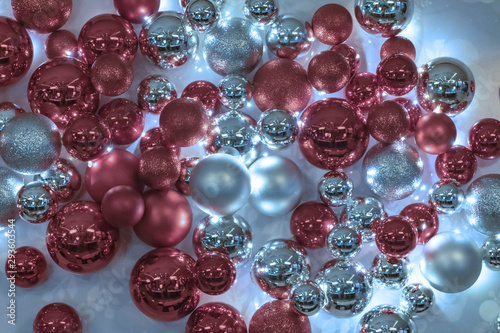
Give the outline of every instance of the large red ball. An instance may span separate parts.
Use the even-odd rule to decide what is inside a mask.
[[[318,9],[313,16],[312,21],[312,26],[315,36],[323,43],[330,45],[336,45],[342,43],[349,37],[352,32],[353,26],[353,20],[348,10],[343,6],[336,4],[327,4]]]
[[[116,96],[124,94],[131,87],[134,77],[134,72],[131,64],[123,57],[114,53],[109,53],[99,56],[92,66],[91,71],[91,79],[93,84],[97,91],[106,96]]]
[[[181,168],[179,158],[171,149],[164,147],[155,147],[147,150],[140,156],[138,174],[141,180],[150,188],[158,190],[168,190],[176,182],[179,177]]]
[[[40,33],[49,33],[55,31],[63,26],[68,20],[72,11],[72,0],[12,0],[11,2],[14,15],[17,21],[26,27],[27,29],[34,30]]]
[[[102,200],[101,205],[101,211],[106,222],[117,228],[121,228],[130,227],[136,225],[141,219],[143,217],[145,208],[144,201],[140,192],[129,186],[120,185],[122,186],[117,186],[107,191]]]
[[[474,154],[481,159],[492,159],[500,157],[500,121],[492,118],[487,118],[479,121],[469,130],[469,144]]]
[[[43,307],[37,314],[33,323],[33,333],[47,333],[51,332],[70,333],[82,333],[82,324],[79,315],[73,307],[63,303],[53,303]]]
[[[199,333],[203,332],[212,333],[247,333],[247,329],[246,324],[240,312],[233,307],[227,304],[218,302],[212,302],[201,305],[193,312],[186,324],[185,333]]]
[[[435,235],[436,235],[439,229],[439,220],[438,215],[435,209],[428,205],[420,203],[416,203],[406,206],[399,214],[406,217],[417,227],[418,231],[418,244],[425,244]]]
[[[101,118],[95,115],[83,115],[70,123],[66,128],[63,133],[62,141],[64,146],[70,155],[74,158],[81,161],[89,161],[94,160],[102,156],[111,143],[111,134],[107,125],[103,122]]]
[[[378,83],[382,90],[393,96],[401,96],[410,92],[417,85],[418,75],[417,68],[412,59],[405,55],[401,54],[393,54],[383,59],[377,67],[377,77]]]
[[[369,112],[373,106],[377,105],[383,101],[382,92],[378,84],[376,75],[369,73],[356,73],[347,84],[345,90],[345,97],[347,101],[356,106],[364,113]]]
[[[406,109],[398,103],[394,101],[386,101],[380,104],[375,105],[369,113],[366,121],[368,130],[372,137],[381,143],[388,144],[393,143],[405,137],[409,132],[411,124],[410,116]]]
[[[431,112],[420,118],[415,128],[415,140],[420,149],[429,154],[436,154],[444,153],[452,147],[457,135],[456,127],[452,119],[445,114]]]
[[[377,220],[372,227],[372,229],[375,233],[375,238],[376,244],[381,253],[382,253],[390,258],[400,258],[404,257],[414,250],[417,244],[418,238],[418,231],[416,226],[409,218],[397,215],[399,216],[392,216]]]
[[[344,88],[348,82],[351,76],[351,71],[350,66],[346,58],[342,55],[334,51],[323,51],[312,58],[308,67],[308,77],[310,82],[315,89],[327,93],[334,93]]]
[[[283,300],[277,300],[263,304],[253,315],[249,325],[249,333],[282,333],[286,332],[303,333],[311,333],[311,325],[308,316],[302,315],[295,311],[291,302]]]
[[[230,289],[236,278],[236,270],[235,266],[228,255],[218,252],[208,252],[201,255],[196,262],[195,268],[198,288],[203,292],[209,295],[221,295]]]
[[[145,123],[143,112],[136,103],[126,99],[120,98],[119,99],[115,99],[103,106],[99,111],[99,115],[104,123],[109,127],[111,134],[111,140],[114,144],[121,145],[127,145],[132,143],[139,139],[144,129]]]
[[[154,13],[158,12],[160,5],[160,0],[114,0],[114,4],[115,8],[119,14],[130,22],[136,24],[140,24],[145,23],[146,19]]]
[[[0,65],[0,87],[11,85],[19,81],[26,74],[30,67],[33,59],[33,45],[30,37],[26,30],[16,21],[10,18],[4,16],[0,16],[0,40],[2,43],[2,51]]]
[[[452,147],[446,152],[438,155],[435,162],[435,170],[439,178],[444,179],[453,179],[464,185],[470,181],[471,181],[477,169],[477,159],[471,150],[463,146],[458,145]]]
[[[47,263],[45,257],[38,249],[27,246],[16,248],[11,258],[10,254],[8,257],[5,264],[5,271],[8,279],[14,283],[17,287],[26,288],[32,287],[44,281],[47,277]]]
[[[207,81],[200,80],[192,82],[185,87],[182,93],[181,98],[191,98],[200,101],[211,116],[217,115],[220,111],[222,107],[222,103],[220,98],[219,91],[218,87],[212,83]]]

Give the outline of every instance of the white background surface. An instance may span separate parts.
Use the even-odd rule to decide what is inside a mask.
[[[39,309],[51,302],[63,302],[72,306],[80,313],[85,333],[94,332],[183,332],[187,317],[177,322],[157,322],[148,318],[135,308],[129,294],[128,282],[131,269],[138,258],[152,248],[140,242],[131,230],[122,230],[120,248],[114,260],[105,270],[89,275],[77,275],[61,269],[50,260],[45,245],[45,231],[48,224],[34,225],[21,220],[16,225],[18,247],[28,245],[38,248],[45,254],[49,264],[49,279],[44,283],[31,289],[16,289],[17,319],[15,328],[7,324],[6,309],[8,284],[5,278],[0,278],[0,332],[31,332],[32,322]],[[459,130],[457,144],[467,144],[467,132],[474,122],[485,117],[500,118],[499,92],[500,80],[500,0],[416,0],[415,12],[412,24],[401,34],[412,40],[417,49],[417,67],[438,56],[453,56],[468,64],[475,76],[477,89],[473,103],[464,113],[454,119]],[[471,333],[494,332],[491,323],[500,312],[500,275],[483,268],[480,278],[472,288],[460,294],[450,296],[436,291],[437,307],[416,320],[420,332],[458,332]],[[217,84],[221,77],[210,71],[203,59],[199,48],[200,59],[189,63],[176,70],[166,71],[159,70],[146,61],[139,51],[134,62],[135,76],[134,86],[123,97],[136,100],[135,92],[139,82],[148,74],[163,73],[174,83],[179,95],[187,84],[194,80],[205,79]],[[239,309],[248,324],[255,310],[270,299],[250,281],[248,264],[238,268],[237,282],[230,291],[220,296],[203,295],[200,304],[213,301],[227,302]],[[270,239],[291,237],[289,226],[290,214],[275,218],[261,216],[247,204],[239,213],[249,222],[253,229],[254,251]],[[46,36],[30,32],[34,45],[35,58],[29,74],[15,86],[0,89],[0,101],[12,101],[29,110],[26,94],[27,84],[31,73],[46,60],[43,47]],[[114,13],[113,0],[74,0],[72,16],[64,27],[77,35],[85,22],[97,14]],[[355,20],[353,33],[347,42],[355,47],[363,57],[361,71],[374,72],[379,61],[379,49],[384,40],[364,34]],[[324,172],[305,162],[296,144],[288,150],[277,153],[291,158],[300,166],[307,181],[307,190],[302,201],[319,200],[315,190],[318,180]],[[347,319],[337,319],[322,312],[310,318],[313,332],[354,332],[361,315]],[[388,213],[394,215],[411,202],[426,202],[427,189],[437,178],[434,172],[434,157],[421,153],[426,167],[423,187],[411,197],[395,203],[385,203]],[[310,21],[315,10],[329,1],[321,0],[280,0],[280,12]],[[479,245],[484,241],[483,236],[468,228],[462,214],[449,218],[441,217],[441,231],[460,229],[472,236]],[[399,304],[400,291],[388,291],[375,285],[374,296],[367,309],[380,304]],[[361,161],[346,170],[354,181],[356,196],[369,194],[360,177]],[[324,250],[309,251],[314,275],[322,264],[331,259],[330,255]],[[409,282],[425,282],[418,268],[421,251],[419,246],[409,258],[415,266]],[[479,161],[477,176],[500,171],[500,161]],[[368,268],[377,251],[375,244],[367,244],[357,258]],[[231,5],[223,8],[233,16],[242,16],[243,0],[225,0]],[[4,274],[6,239],[3,231],[0,235],[0,274]],[[308,55],[298,61],[305,66],[312,56],[328,47],[316,41]],[[161,10],[180,10],[177,0],[162,0]],[[200,146],[182,150],[182,157],[203,156]],[[9,0],[0,0],[0,15],[12,16]],[[194,256],[190,235],[177,247]],[[193,205],[194,218],[192,230],[205,215]],[[261,112],[252,104],[242,110],[257,118]],[[147,115],[147,129],[156,125],[159,116]],[[335,1],[345,6],[353,13],[353,0]],[[270,59],[266,49],[262,63]],[[85,163],[76,162],[83,173]],[[314,93],[314,100],[326,97]],[[101,105],[111,99],[102,97]],[[342,92],[330,96],[344,97]],[[414,139],[408,139],[409,143],[414,145]],[[129,149],[135,152],[135,143]],[[136,26],[136,32],[140,32],[140,26]],[[89,198],[82,193],[81,198]]]

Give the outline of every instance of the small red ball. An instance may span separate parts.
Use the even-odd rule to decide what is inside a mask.
[[[332,47],[331,50],[336,52],[342,55],[348,62],[350,67],[351,73],[351,77],[355,75],[358,71],[359,70],[361,61],[360,60],[360,56],[354,48],[347,44],[343,43]]]
[[[387,57],[381,61],[377,68],[377,77],[378,83],[382,90],[393,96],[401,96],[407,94],[416,86],[418,78],[418,73],[417,68],[412,59],[405,55],[401,54],[394,54]]]
[[[249,326],[249,333],[282,333],[286,332],[303,333],[311,333],[311,325],[308,317],[300,314],[294,310],[293,304],[289,301],[281,300],[276,300],[264,304],[253,314]]]
[[[454,122],[445,114],[431,112],[422,117],[417,123],[415,130],[415,140],[418,146],[424,151],[429,154],[436,154],[444,153],[452,147],[457,135],[457,131]]]
[[[410,132],[414,132],[415,130],[416,125],[419,119],[421,118],[422,114],[422,110],[418,104],[417,102],[411,102],[413,101],[407,98],[401,97],[392,100],[396,102],[402,106],[408,111],[410,118]]]
[[[393,143],[405,137],[409,132],[411,121],[410,117],[406,109],[398,103],[393,101],[387,101],[374,106],[368,115],[367,120],[366,120],[369,133],[371,134],[373,138],[382,143],[387,144]]]
[[[343,6],[336,4],[327,4],[318,9],[313,16],[312,21],[312,27],[315,35],[322,43],[330,45],[337,45],[348,39],[353,29],[353,20],[348,10]]]
[[[312,58],[308,67],[308,77],[310,82],[315,89],[327,93],[333,93],[343,89],[348,82],[351,76],[351,70],[348,61],[341,54],[334,51],[323,51]]]
[[[72,157],[81,161],[87,161],[94,160],[102,156],[111,143],[111,135],[108,126],[103,122],[101,118],[95,115],[83,115],[70,123],[68,127],[64,131],[62,139],[64,147]]]
[[[117,228],[122,228],[134,226],[140,221],[143,216],[145,207],[144,205],[144,201],[140,192],[129,186],[117,186],[109,190],[104,196],[101,203],[101,210],[105,221]]]
[[[9,254],[5,264],[5,271],[8,279],[18,287],[25,288],[30,288],[44,281],[47,277],[47,263],[45,257],[38,249],[29,246],[26,246],[15,249],[12,258]]]
[[[82,333],[82,324],[79,315],[73,307],[63,303],[52,303],[42,308],[38,313],[33,323],[33,333],[47,333],[51,332],[66,333]]]
[[[185,158],[180,161],[181,167],[180,175],[178,179],[175,184],[176,189],[182,194],[186,196],[190,196],[191,195],[189,187],[190,175],[192,170],[200,160],[198,157],[192,157],[190,158]]]
[[[375,234],[375,238],[376,244],[381,253],[382,253],[390,258],[400,258],[404,257],[414,250],[417,244],[418,238],[418,232],[417,228],[409,218],[397,215],[399,216],[392,216],[382,219],[377,220],[372,227]]]
[[[181,168],[178,156],[169,149],[165,147],[156,147],[148,150],[141,154],[139,161],[138,175],[145,185],[153,189],[160,190],[168,190],[176,182],[179,177]]]
[[[196,263],[195,268],[198,288],[203,292],[209,295],[220,295],[228,291],[233,284],[236,278],[236,267],[230,259],[228,255],[218,252],[207,252],[199,257]]]
[[[118,54],[112,53],[100,55],[91,67],[91,79],[93,84],[97,91],[106,96],[116,96],[124,94],[131,87],[134,77],[134,72],[131,64]]]
[[[40,33],[49,33],[55,31],[63,26],[68,20],[72,11],[72,0],[13,0],[11,1],[13,13],[17,21],[26,27],[27,29],[34,30]]]
[[[182,93],[181,98],[191,98],[200,101],[208,112],[210,116],[215,116],[220,112],[222,107],[222,103],[220,98],[219,91],[218,87],[210,82],[201,80],[192,82],[186,86]]]
[[[302,204],[296,208],[292,214],[290,221],[290,225],[291,233],[300,245],[310,249],[316,249],[323,248],[326,244],[326,240],[333,227],[338,224],[338,219],[334,212],[324,203],[310,201]]]
[[[109,128],[111,133],[111,141],[117,145],[127,145],[136,141],[141,135],[144,129],[145,121],[143,113],[137,104],[127,99],[119,98],[120,99],[115,99],[105,105],[100,109],[99,114],[102,120]]]
[[[240,312],[228,304],[216,302],[211,302],[202,305],[193,312],[186,324],[185,333],[200,333],[204,332],[211,333],[247,333],[247,329],[246,324]]]
[[[422,245],[427,243],[434,235],[436,235],[439,229],[439,220],[438,215],[432,207],[425,204],[419,203],[407,205],[401,212],[400,215],[406,217],[417,227],[418,233],[418,244]]]
[[[469,130],[469,144],[473,153],[478,157],[482,159],[494,159],[500,157],[500,121],[492,118],[487,118],[479,121]]]
[[[416,52],[415,48],[413,44],[409,39],[402,37],[398,36],[394,36],[387,39],[383,44],[380,51],[380,57],[382,60],[393,54],[402,54],[407,56],[415,62],[416,56]]]
[[[378,84],[376,75],[370,73],[356,73],[347,84],[345,90],[345,97],[347,101],[356,106],[364,113],[368,112],[373,106],[382,102],[383,101],[382,92]]]
[[[141,24],[145,22],[147,18],[158,11],[160,7],[160,0],[114,0],[114,4],[115,8],[119,14],[130,22],[136,24]]]
[[[60,57],[69,57],[78,58],[78,42],[76,36],[71,32],[67,30],[57,30],[50,34],[47,39],[45,45],[45,52],[48,59],[54,59]]]
[[[471,150],[463,146],[458,145],[452,147],[446,152],[438,155],[435,162],[435,169],[439,178],[444,179],[453,179],[464,185],[470,181],[471,181],[477,169],[477,161],[476,157]]]
[[[163,191],[149,190],[143,194],[145,209],[143,217],[134,227],[134,231],[140,240],[149,245],[155,247],[171,247],[176,245],[183,241],[189,233],[192,223],[192,211],[190,205],[184,196],[173,190]]]

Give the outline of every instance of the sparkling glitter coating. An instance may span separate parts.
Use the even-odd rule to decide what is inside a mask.
[[[17,194],[24,184],[23,178],[18,174],[4,167],[0,167],[0,207],[3,207],[0,211],[0,225],[6,225],[10,219],[14,219],[18,216],[17,203]]]
[[[0,133],[8,121],[15,117],[17,115],[25,112],[26,111],[15,104],[10,102],[1,102],[0,105]]]
[[[54,59],[58,57],[78,57],[78,42],[76,36],[71,32],[67,30],[57,30],[50,34],[47,38],[45,45],[45,52],[49,60],[50,59]]]
[[[162,190],[168,190],[177,180],[180,174],[180,162],[178,158],[170,149],[163,147],[156,147],[145,151],[141,156],[139,160],[139,166],[138,173],[140,178],[144,183],[147,186],[153,189]]]
[[[220,113],[222,105],[219,95],[219,90],[217,86],[210,82],[202,80],[192,82],[186,86],[182,92],[181,98],[191,98],[200,101],[208,112],[210,116],[214,116]]]
[[[26,27],[27,29],[34,30],[40,33],[49,33],[55,31],[63,26],[68,20],[72,11],[72,0],[13,0],[11,1],[13,13],[17,21]]]
[[[98,92],[105,96],[117,96],[123,94],[131,87],[134,77],[134,72],[131,64],[126,59],[119,55],[114,53],[110,53],[99,56],[92,66],[91,71],[91,81]]]
[[[383,59],[393,54],[403,54],[415,61],[416,57],[416,52],[415,48],[413,44],[409,39],[399,36],[395,36],[388,39],[383,43],[380,52],[380,58]]]
[[[315,34],[319,41],[325,44],[332,45],[336,45],[345,41],[351,34],[353,27],[353,20],[348,10],[343,6],[336,4],[327,4],[318,9],[313,16],[312,21],[312,26]]]
[[[408,133],[410,128],[411,122],[410,116],[406,109],[398,103],[393,101],[386,101],[373,107],[369,113],[366,121],[369,132],[373,138],[382,143],[388,144],[393,143],[405,137]]]
[[[307,316],[301,315],[294,310],[293,306],[289,301],[281,300],[277,300],[263,304],[253,315],[249,325],[249,333],[281,333],[285,332],[304,333],[311,333],[311,325]]]
[[[393,99],[392,101],[396,102],[402,106],[408,111],[410,118],[410,132],[414,132],[415,130],[416,125],[419,119],[421,118],[422,114],[422,110],[418,104],[407,98],[401,97],[399,98]]]
[[[312,58],[308,67],[308,77],[310,82],[315,89],[327,93],[333,93],[338,91],[345,87],[349,80],[351,75],[350,65],[345,57],[334,51],[323,51]]]
[[[350,67],[351,73],[351,77],[355,75],[358,71],[360,67],[361,63],[360,55],[358,53],[353,47],[347,44],[343,43],[332,47],[331,50],[336,52],[342,55],[348,62]]]
[[[478,231],[485,234],[495,235],[500,233],[500,174],[490,174],[478,178],[470,185],[466,193],[465,211],[468,222]]]

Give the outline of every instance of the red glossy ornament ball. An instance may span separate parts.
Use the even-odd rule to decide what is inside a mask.
[[[463,146],[458,145],[452,147],[446,152],[438,155],[435,162],[435,169],[439,178],[444,179],[453,179],[462,184],[468,183],[473,177],[477,169],[477,161],[476,157],[471,150]]]
[[[92,66],[91,71],[91,79],[93,84],[97,91],[106,96],[116,96],[124,94],[131,87],[134,77],[134,72],[132,66],[126,59],[119,55],[114,53],[110,53],[99,56]]]
[[[78,58],[78,42],[76,36],[71,32],[67,30],[57,30],[50,34],[47,38],[45,45],[45,53],[48,59],[54,59],[60,57],[69,57]]]
[[[262,65],[255,74],[253,82],[254,88],[253,98],[257,106],[262,112],[271,109],[279,109],[293,112],[298,111],[302,111],[309,103],[312,93],[312,87],[308,79],[306,71],[302,66],[293,60],[283,58],[279,58],[270,61]]]
[[[179,177],[181,168],[179,158],[172,150],[165,147],[156,147],[148,150],[141,154],[139,161],[139,167],[138,172],[139,178],[143,181],[145,185],[153,189],[160,190],[168,190],[176,182]]]
[[[164,108],[160,116],[159,125],[162,131],[165,142],[181,147],[188,147],[194,145],[206,135],[209,128],[210,119],[201,102],[191,99],[181,98],[172,101]]]
[[[33,333],[82,333],[82,324],[79,315],[73,307],[63,303],[52,303],[42,308],[38,313],[33,323]]]
[[[117,145],[127,145],[136,141],[141,135],[144,129],[145,122],[143,113],[137,104],[127,99],[120,98],[113,100],[102,107],[99,112],[99,115],[104,123],[109,127],[111,134],[111,141]]]
[[[406,109],[398,103],[393,101],[386,101],[373,107],[369,113],[366,121],[369,133],[371,134],[373,138],[382,143],[387,144],[393,143],[405,137],[409,132],[411,124],[410,116]]]
[[[76,273],[89,273],[97,271],[107,266],[113,258],[117,250],[119,235],[118,229],[105,222],[100,209],[99,204],[89,201],[76,201],[63,206],[60,210],[49,223],[46,233],[46,243],[49,254],[57,265],[66,270]]]
[[[418,146],[424,151],[429,154],[436,154],[444,153],[452,147],[457,135],[457,131],[454,122],[445,114],[431,112],[422,117],[417,123],[415,130],[415,139]]]
[[[111,135],[108,126],[103,122],[101,118],[95,115],[84,115],[71,122],[67,128],[64,131],[62,139],[64,147],[72,157],[81,161],[88,161],[96,159],[102,156],[111,143]]]
[[[400,215],[406,217],[417,227],[418,233],[418,244],[425,244],[435,235],[436,235],[439,229],[439,220],[438,215],[434,209],[430,206],[425,204],[419,203],[407,205],[401,212]]]
[[[212,302],[201,305],[193,312],[186,324],[185,333],[200,333],[204,332],[217,333],[247,333],[247,329],[246,324],[242,316],[238,310],[228,304],[217,302]]]
[[[359,111],[344,99],[329,98],[312,103],[302,114],[302,127],[299,136],[299,143],[300,149],[305,158],[312,164],[320,168],[334,170],[340,168],[345,168],[354,164],[362,157],[368,147],[369,135],[366,126],[356,112]]]
[[[308,67],[308,77],[310,82],[315,89],[327,93],[333,93],[343,89],[348,82],[351,76],[351,70],[348,61],[341,54],[334,51],[323,51],[312,58]]]
[[[176,189],[182,194],[186,196],[190,196],[191,195],[189,187],[189,183],[192,169],[196,166],[200,159],[197,157],[187,158],[181,159],[180,164],[181,162],[181,168],[180,175],[178,179],[175,184]]]
[[[417,244],[418,238],[418,231],[416,226],[409,218],[397,215],[399,216],[392,216],[377,220],[372,226],[372,230],[374,231],[376,244],[381,253],[382,253],[390,258],[400,258],[404,257],[414,250]]]
[[[130,293],[133,301],[137,308],[145,315],[155,320],[164,321],[176,321],[188,315],[197,307],[200,297],[200,292],[196,285],[196,281],[194,269],[195,262],[193,258],[186,254],[174,248],[159,248],[151,251],[142,256],[133,267],[129,284]]]
[[[325,247],[327,237],[334,226],[338,224],[338,219],[334,212],[324,203],[310,201],[302,204],[296,208],[292,214],[290,221],[290,225],[291,233],[300,245],[310,249],[317,249]]]
[[[30,288],[44,281],[47,276],[47,263],[45,257],[38,249],[27,246],[26,246],[15,249],[13,253],[8,255],[5,265],[5,271],[8,279],[18,287],[25,288]]]
[[[350,67],[351,73],[351,77],[357,73],[359,69],[361,61],[360,60],[360,56],[354,48],[347,44],[343,43],[332,47],[331,50],[336,52],[342,55],[348,62]]]
[[[106,53],[115,53],[121,56],[130,62],[134,59],[137,52],[138,44],[138,39],[133,27],[125,18],[112,14],[102,14],[94,17],[85,23],[80,32],[78,40],[79,51],[87,63],[91,65],[96,61],[99,56]]]
[[[130,227],[136,225],[141,219],[143,217],[145,208],[144,201],[140,192],[129,186],[120,185],[122,186],[117,186],[109,190],[104,196],[101,203],[101,210],[105,221],[117,228],[121,228]]]
[[[197,280],[197,287],[203,292],[209,295],[221,295],[230,289],[236,278],[236,270],[235,266],[228,255],[218,252],[208,252],[201,255],[196,262],[195,269]]]
[[[380,59],[384,59],[391,55],[396,54],[402,54],[407,56],[415,62],[416,56],[416,52],[415,48],[413,44],[409,39],[402,37],[398,36],[394,36],[387,39],[383,44],[380,51]]]
[[[369,73],[356,73],[347,84],[345,90],[345,97],[347,101],[356,106],[364,113],[368,112],[373,106],[383,102],[382,91],[378,84],[376,75]]]
[[[401,96],[410,92],[417,85],[418,75],[417,68],[412,59],[405,55],[401,54],[394,54],[387,57],[381,61],[377,68],[377,77],[378,83],[382,90],[393,96]]]
[[[182,93],[181,98],[191,98],[200,101],[208,112],[210,116],[215,116],[220,112],[222,107],[222,103],[220,98],[219,91],[218,87],[212,83],[207,81],[200,80],[192,82],[186,86]]]
[[[184,196],[173,190],[161,191],[150,190],[143,194],[145,209],[142,219],[134,226],[134,230],[137,236],[145,243],[154,247],[171,247],[176,245],[186,238],[190,230],[192,223],[192,211],[190,205]]]
[[[140,24],[145,23],[148,17],[157,12],[158,12],[160,5],[160,0],[114,0],[114,4],[115,8],[119,14],[130,22],[136,24]]]
[[[401,97],[392,100],[396,102],[405,108],[409,114],[410,118],[410,132],[414,132],[415,130],[416,125],[419,119],[421,118],[422,114],[422,110],[418,104],[417,102],[411,102],[413,101],[407,98]]]
[[[144,190],[144,185],[139,178],[138,173],[139,159],[131,153],[123,149],[116,148],[99,159],[91,163],[87,168],[85,176],[85,182],[86,188],[90,196],[97,202],[101,202],[106,192],[117,186],[124,185],[129,186],[140,192]]]
[[[277,300],[263,304],[256,312],[255,312],[251,319],[249,326],[249,333],[281,333],[285,332],[304,333],[311,333],[311,325],[308,317],[295,311],[291,302],[283,300]]]
[[[469,130],[469,144],[472,151],[476,156],[482,159],[492,159],[500,157],[500,121],[492,118],[487,118],[479,121]]]
[[[353,26],[353,20],[348,10],[343,6],[336,4],[327,4],[318,9],[313,16],[312,21],[312,26],[314,33],[318,40],[325,44],[332,45],[336,45],[342,43],[349,37],[352,32]]]
[[[85,115],[95,113],[99,105],[99,94],[95,89],[90,78],[90,72],[87,65],[82,62],[72,58],[59,58],[46,62],[36,69],[31,78],[28,87],[28,98],[32,111],[36,113],[40,113],[50,118],[60,129],[64,129],[71,121]]]
[[[55,31],[63,26],[68,20],[71,14],[72,8],[72,0],[11,0],[11,3],[14,16],[16,20],[28,29],[36,31],[40,33],[49,33]]]
[[[2,52],[0,55],[0,87],[14,84],[20,80],[26,74],[30,67],[33,59],[33,45],[30,37],[26,30],[16,21],[10,18],[4,16],[0,16],[0,41],[2,41]]]

